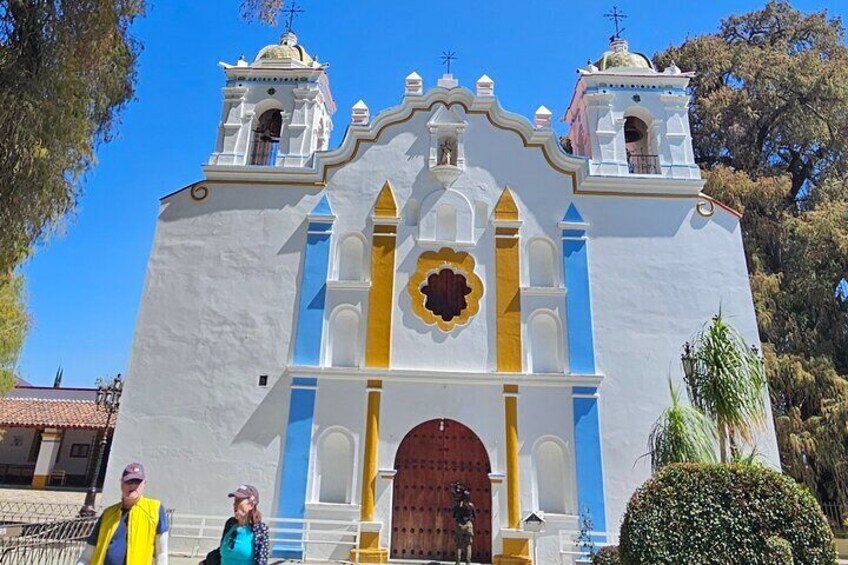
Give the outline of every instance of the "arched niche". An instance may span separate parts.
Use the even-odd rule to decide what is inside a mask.
[[[528,282],[530,287],[543,288],[548,288],[557,286],[557,255],[555,246],[549,240],[542,238],[536,238],[531,240],[528,246]]]
[[[419,240],[427,241],[473,243],[474,209],[465,195],[453,190],[437,190],[426,196],[422,202],[420,210],[421,218],[419,224]],[[451,239],[440,239],[447,236]]]
[[[342,281],[361,281],[366,280],[366,273],[365,256],[366,242],[363,236],[359,234],[349,234],[341,239],[337,249],[336,272],[336,279]]]
[[[255,115],[252,126],[252,142],[249,160],[249,164],[263,166],[275,166],[281,136],[283,115],[279,108],[269,108]]]
[[[558,319],[552,312],[544,310],[535,312],[529,319],[528,330],[530,344],[529,353],[529,365],[532,373],[563,373],[562,336],[561,327]]]
[[[661,174],[659,155],[659,142],[657,128],[657,122],[651,114],[643,108],[634,106],[624,112],[624,132],[625,150],[628,162],[629,171],[634,174]]]
[[[361,317],[358,311],[348,306],[341,306],[332,313],[330,320],[330,328],[326,359],[329,366],[338,367],[358,367],[360,363],[360,337]]]
[[[346,430],[339,428],[332,428],[322,435],[318,443],[316,482],[317,500],[323,503],[350,504],[352,499],[354,458],[354,444],[351,434]]]
[[[534,471],[534,483],[537,499],[538,509],[546,513],[555,514],[566,514],[570,508],[570,489],[566,467],[566,454],[562,443],[552,438],[544,438],[536,444],[533,455]]]

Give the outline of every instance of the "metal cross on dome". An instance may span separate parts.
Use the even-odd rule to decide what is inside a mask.
[[[603,16],[614,22],[615,28],[615,33],[611,39],[613,40],[620,39],[622,33],[625,29],[619,27],[620,22],[627,18],[627,15],[617,9],[617,5],[613,5],[612,11]]]
[[[293,1],[288,9],[283,10],[283,13],[288,14],[287,28],[286,32],[292,32],[293,27],[293,23],[295,16],[299,14],[304,13],[304,10],[298,7],[296,2]]]
[[[447,74],[450,74],[451,63],[457,59],[455,51],[444,51],[441,57],[442,63],[446,66]]]

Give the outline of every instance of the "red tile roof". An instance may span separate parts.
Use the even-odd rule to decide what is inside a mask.
[[[106,425],[107,415],[105,411],[99,410],[93,401],[26,398],[0,398],[0,427],[42,427],[88,429],[104,429]],[[113,415],[109,428],[114,428],[116,419]]]

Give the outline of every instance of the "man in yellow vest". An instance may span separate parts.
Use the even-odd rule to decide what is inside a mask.
[[[145,485],[145,468],[139,463],[132,463],[124,469],[121,479],[121,502],[105,509],[88,539],[86,547],[77,565],[167,565],[168,522],[164,507],[159,501],[143,497]]]

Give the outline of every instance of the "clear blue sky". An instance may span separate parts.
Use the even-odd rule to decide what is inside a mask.
[[[221,107],[222,72],[218,60],[234,63],[241,53],[251,60],[262,46],[277,41],[282,30],[240,21],[237,0],[152,0],[147,16],[134,25],[133,33],[143,43],[136,100],[126,109],[115,140],[98,151],[99,164],[86,180],[85,193],[75,217],[68,219],[63,233],[42,246],[24,268],[33,326],[20,360],[20,375],[33,384],[50,385],[57,367],[63,365],[65,386],[88,386],[98,377],[125,371],[127,364],[160,197],[201,177],[200,166],[213,150]],[[339,109],[335,117],[334,148],[340,141],[349,121],[350,107],[362,97],[374,113],[401,101],[404,77],[415,69],[431,87],[441,72],[440,55],[444,49],[458,52],[453,73],[469,88],[483,72],[495,80],[495,92],[504,108],[530,117],[541,103],[561,116],[575,84],[575,69],[605,50],[612,24],[603,17],[614,1],[516,0],[433,0],[426,2],[387,0],[299,0],[306,12],[294,24],[300,40],[309,52],[330,63],[331,86]],[[618,4],[629,16],[624,25],[633,50],[651,54],[688,36],[714,31],[723,17],[762,7],[764,0],[618,0]],[[805,11],[826,9],[848,20],[848,3],[844,0],[819,1],[797,0],[792,4]]]

